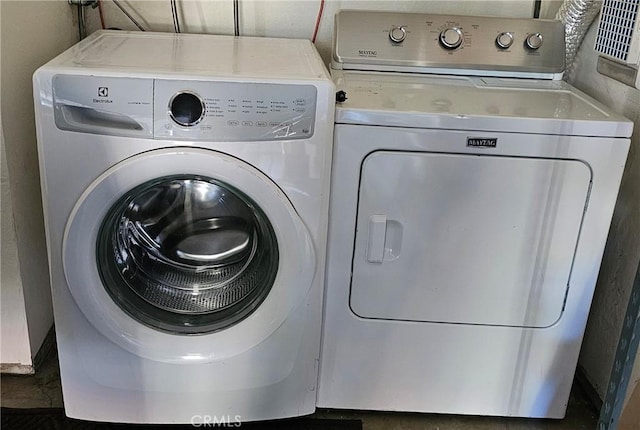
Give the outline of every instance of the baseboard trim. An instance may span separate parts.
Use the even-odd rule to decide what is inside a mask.
[[[40,348],[33,359],[31,365],[16,363],[0,363],[0,374],[29,375],[35,374],[36,372],[46,360],[50,354],[55,353],[56,347],[55,328],[53,325],[45,337]]]
[[[3,374],[26,375],[31,375],[35,374],[35,369],[33,365],[28,365],[16,363],[0,363],[0,373]]]

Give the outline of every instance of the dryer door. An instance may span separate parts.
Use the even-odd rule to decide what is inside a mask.
[[[577,160],[475,155],[377,151],[369,155],[362,164],[350,301],[352,311],[363,318],[428,322],[527,327],[546,327],[555,323],[562,313],[591,180],[591,171],[587,165]]]
[[[101,333],[128,350],[144,357],[169,362],[214,360],[231,356],[247,350],[270,335],[303,300],[312,283],[315,262],[309,234],[288,199],[272,181],[256,169],[237,159],[217,152],[188,148],[175,148],[148,152],[123,161],[100,176],[79,199],[68,222],[64,242],[64,268],[71,293],[84,314]]]

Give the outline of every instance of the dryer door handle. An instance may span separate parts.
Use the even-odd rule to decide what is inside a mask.
[[[380,264],[384,261],[385,244],[387,225],[387,219],[386,215],[373,215],[369,217],[369,224],[368,239],[366,251],[367,262]]]

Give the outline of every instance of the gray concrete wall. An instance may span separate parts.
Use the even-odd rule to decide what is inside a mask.
[[[621,113],[636,123],[629,154],[608,239],[579,362],[587,377],[596,389],[601,398],[604,398],[623,321],[640,256],[640,90],[629,87],[597,73],[596,68],[597,55],[594,49],[597,22],[593,24],[586,36],[578,55],[574,75],[570,82],[580,89]],[[640,378],[640,374],[636,371],[634,378]]]

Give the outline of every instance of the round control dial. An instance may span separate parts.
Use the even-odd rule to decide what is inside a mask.
[[[461,46],[463,42],[463,33],[459,28],[455,27],[450,27],[442,30],[439,37],[439,41],[441,46],[446,49],[455,49]]]
[[[499,48],[503,49],[507,49],[512,45],[514,40],[513,38],[513,34],[509,32],[502,32],[497,36],[496,40],[496,44]]]
[[[198,124],[204,116],[205,110],[205,106],[203,101],[197,94],[186,91],[182,91],[173,96],[169,104],[169,115],[173,121],[182,126],[189,127]]]
[[[394,27],[390,29],[389,33],[389,37],[392,42],[396,43],[400,43],[404,41],[406,37],[406,31],[404,27],[400,26],[401,27]]]
[[[539,33],[534,33],[528,35],[525,41],[525,45],[528,49],[532,50],[536,50],[540,48],[542,46],[543,42],[543,38],[541,34]]]

